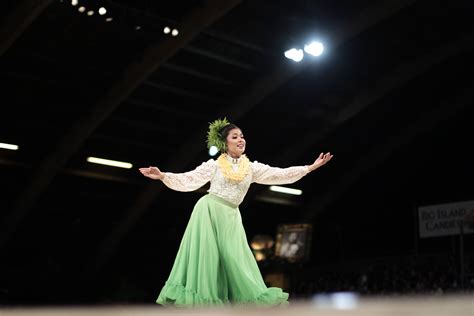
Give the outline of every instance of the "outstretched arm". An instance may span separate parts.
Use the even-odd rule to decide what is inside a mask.
[[[313,164],[308,166],[308,168],[311,170],[309,171],[313,171],[322,166],[332,159],[333,155],[330,154],[330,152],[326,153],[327,154],[320,153],[319,157],[315,160]]]
[[[155,180],[161,180],[165,185],[171,189],[184,192],[193,191],[201,187],[211,179],[215,171],[215,161],[211,159],[208,161],[203,163],[195,169],[191,171],[183,173],[179,173],[163,172],[156,167],[140,168],[139,171],[145,176]]]
[[[289,184],[293,183],[297,181],[310,172],[312,172],[326,163],[334,156],[329,153],[325,154],[321,153],[317,159],[315,160],[313,164],[305,166],[299,166],[284,168],[272,167],[268,165],[257,162],[253,162],[252,166],[253,176],[252,182],[263,184],[272,185]]]

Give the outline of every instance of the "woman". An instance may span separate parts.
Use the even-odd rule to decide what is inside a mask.
[[[163,172],[156,167],[142,168],[138,169],[144,176],[161,181],[169,188],[179,191],[194,191],[210,181],[209,193],[200,199],[195,205],[183,237],[170,275],[159,295],[156,302],[163,305],[190,306],[233,304],[278,305],[288,304],[288,295],[279,288],[266,287],[253,254],[249,247],[238,207],[253,182],[263,184],[288,184],[294,182],[328,162],[333,156],[329,153],[325,154],[321,153],[312,165],[283,168],[275,168],[255,161],[251,162],[244,154],[246,142],[240,128],[224,119],[210,123],[207,140],[208,146],[216,146],[222,153],[217,160],[211,159],[203,163],[194,170],[184,173],[175,173]]]

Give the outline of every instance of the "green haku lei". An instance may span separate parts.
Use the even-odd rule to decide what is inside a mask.
[[[216,146],[216,147],[219,151],[223,153],[226,152],[226,141],[222,135],[221,134],[222,129],[226,126],[230,124],[230,123],[225,117],[222,119],[217,119],[209,124],[209,129],[207,133],[207,147],[211,149],[211,146]]]

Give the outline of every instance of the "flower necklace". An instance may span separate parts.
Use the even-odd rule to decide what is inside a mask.
[[[232,167],[232,163],[228,159],[226,154],[221,154],[217,160],[218,165],[222,173],[226,179],[232,180],[238,182],[242,181],[246,177],[248,173],[250,164],[248,159],[246,155],[242,155],[240,159],[238,159],[238,167],[236,172]]]

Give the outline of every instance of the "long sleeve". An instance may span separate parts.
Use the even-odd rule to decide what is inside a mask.
[[[196,190],[211,180],[214,175],[216,167],[216,162],[212,158],[206,162],[204,162],[199,166],[195,169],[191,171],[183,173],[178,173],[164,172],[164,177],[162,181],[165,185],[171,189],[178,191],[187,192]]]
[[[266,164],[260,163],[256,161],[252,163],[252,170],[253,174],[252,181],[253,182],[261,184],[273,185],[288,184],[296,182],[308,173],[310,172],[307,166],[297,166],[285,168],[272,167]]]

